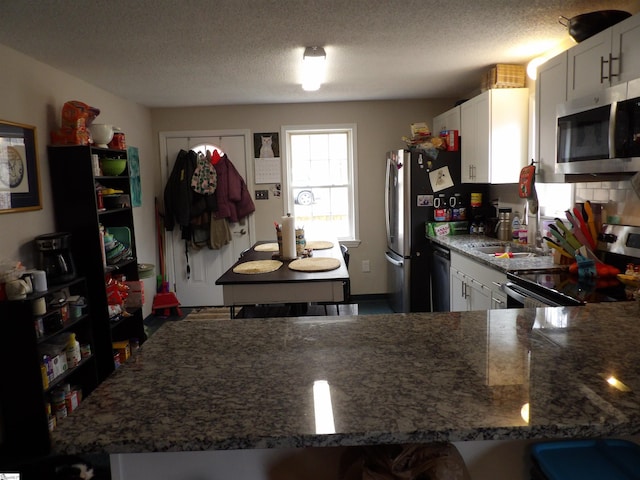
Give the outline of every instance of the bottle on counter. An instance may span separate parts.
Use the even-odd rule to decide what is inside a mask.
[[[513,216],[511,228],[512,232],[512,241],[517,242],[519,241],[519,234],[521,227],[519,215],[519,212],[515,211]]]
[[[498,213],[497,236],[499,240],[504,241],[510,241],[512,238],[512,225],[511,208],[500,208]]]

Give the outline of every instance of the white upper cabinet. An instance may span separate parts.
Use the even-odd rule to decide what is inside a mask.
[[[459,105],[433,118],[433,122],[431,126],[432,130],[432,134],[437,136],[442,130],[458,130],[458,135],[462,136],[461,127],[461,108]]]
[[[564,174],[555,174],[556,144],[557,140],[556,127],[556,111],[558,104],[564,103],[567,99],[567,64],[568,54],[566,51],[552,58],[538,68],[536,84],[534,158],[537,162],[536,167],[536,181],[544,183],[564,183]]]
[[[528,88],[505,88],[503,89],[491,89],[469,100],[461,105],[461,141],[462,183],[518,183],[521,168],[527,165],[528,129]]]
[[[568,57],[567,98],[570,100],[590,95],[601,89],[640,77],[640,56],[637,49],[640,44],[640,15],[635,15],[585,40],[569,50]]]

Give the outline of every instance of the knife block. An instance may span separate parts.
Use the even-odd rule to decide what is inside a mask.
[[[552,253],[553,263],[557,265],[567,265],[567,266],[573,263],[574,261],[573,259],[569,259],[569,258],[561,254],[556,250],[554,249]]]

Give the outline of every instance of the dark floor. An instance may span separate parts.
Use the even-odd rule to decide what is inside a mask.
[[[329,305],[325,306],[312,304],[305,307],[305,311],[293,310],[286,305],[244,307],[235,311],[235,318],[254,318],[288,316],[306,316],[315,315],[319,316],[330,315],[355,315],[386,314],[393,313],[384,295],[367,295],[365,296],[353,296],[349,304]],[[149,337],[166,322],[184,319],[190,313],[199,308],[187,307],[181,307],[181,315],[177,315],[172,311],[175,315],[165,316],[150,315],[144,320],[146,334]]]

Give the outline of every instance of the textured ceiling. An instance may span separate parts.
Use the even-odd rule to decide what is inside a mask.
[[[362,0],[114,0],[108,1],[16,0],[3,2],[0,14],[0,43],[132,101],[152,107],[426,98],[457,98],[479,88],[481,72],[493,63],[524,63],[568,37],[567,29],[558,22],[559,14],[568,17],[600,9],[621,9],[635,14],[640,11],[640,0],[447,0],[366,1]],[[317,93],[301,91],[299,70],[304,46],[325,46],[328,66],[326,82]]]

